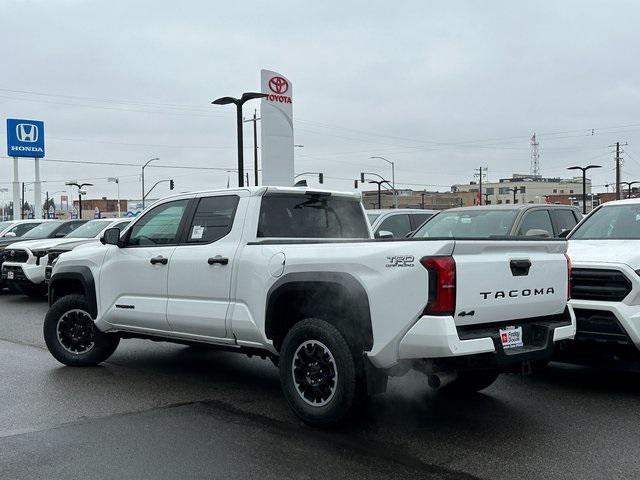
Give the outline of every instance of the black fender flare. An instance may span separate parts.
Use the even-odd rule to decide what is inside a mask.
[[[272,285],[267,294],[265,309],[265,332],[268,338],[272,338],[274,330],[274,309],[277,302],[281,296],[306,284],[333,284],[342,287],[348,294],[349,302],[353,302],[353,311],[357,325],[350,325],[356,328],[352,333],[361,339],[365,352],[373,347],[373,336],[370,307],[368,295],[362,284],[351,274],[343,272],[312,271],[286,274],[281,277]]]
[[[63,265],[56,269],[49,282],[48,289],[49,307],[56,301],[56,288],[60,289],[61,285],[70,280],[79,282],[83,287],[85,296],[89,306],[89,313],[94,319],[97,315],[97,300],[95,283],[93,275],[89,267],[83,266],[65,266]]]

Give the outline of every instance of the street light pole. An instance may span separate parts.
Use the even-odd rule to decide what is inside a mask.
[[[640,181],[637,181],[627,182],[622,181],[618,183],[622,184],[627,185],[628,189],[628,194],[627,198],[631,198],[631,194],[632,190],[631,189],[632,185],[640,183]]]
[[[269,95],[255,92],[244,92],[240,98],[228,97],[221,97],[213,101],[212,104],[223,105],[234,103],[236,107],[236,117],[238,156],[238,183],[239,187],[244,187],[244,170],[243,147],[243,128],[242,107],[244,103],[252,99],[267,97]]]
[[[586,171],[593,168],[601,168],[601,165],[588,165],[584,167],[577,166],[567,167],[568,170],[582,170],[582,196],[583,210],[583,214],[586,214]]]
[[[109,177],[107,182],[116,183],[117,185],[117,213],[119,219],[121,216],[120,196],[119,177]]]
[[[144,211],[145,205],[145,178],[144,173],[145,169],[151,162],[159,160],[160,159],[156,157],[149,160],[142,166],[141,180],[142,192],[142,208]]]
[[[79,184],[76,182],[67,182],[66,185],[69,186],[75,186],[78,188],[79,206],[79,211],[78,218],[82,220],[82,188],[88,186],[93,186],[93,184],[91,183],[85,183]]]
[[[395,187],[395,167],[394,162],[387,159],[381,156],[372,156],[369,158],[374,159],[380,159],[385,161],[391,165],[392,171],[392,186],[394,202],[394,208],[398,209],[397,200],[397,193]]]
[[[517,201],[516,194],[520,191],[520,187],[515,187],[513,188],[509,188],[508,190],[512,192],[513,192],[513,202],[515,205]]]

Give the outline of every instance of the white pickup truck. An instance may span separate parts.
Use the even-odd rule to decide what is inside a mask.
[[[575,341],[563,346],[558,353],[558,359],[578,360],[587,363],[600,362],[604,357],[614,355],[625,360],[639,360],[640,354],[640,198],[609,202],[597,208],[574,229],[569,236],[569,255],[574,266],[571,304],[575,310],[577,321],[577,331]]]
[[[401,375],[414,367],[428,375],[430,384],[454,391],[477,391],[490,385],[502,371],[519,370],[525,362],[549,359],[556,341],[575,336],[575,318],[567,302],[568,280],[566,241],[551,239],[441,239],[374,240],[358,195],[296,188],[257,187],[177,195],[160,201],[138,218],[120,239],[118,228],[106,231],[101,245],[84,246],[59,256],[49,284],[50,308],[44,323],[45,342],[53,356],[66,365],[93,365],[108,359],[122,338],[139,338],[208,346],[269,357],[278,365],[283,392],[293,411],[309,424],[324,425],[344,420],[367,394],[384,392],[388,375]]]

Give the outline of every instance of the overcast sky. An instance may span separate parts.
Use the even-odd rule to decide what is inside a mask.
[[[613,182],[613,153],[608,146],[618,140],[627,142],[623,180],[640,180],[640,4],[629,1],[488,2],[434,1],[251,1],[229,2],[195,1],[0,1],[0,51],[2,58],[0,81],[1,142],[0,181],[7,187],[12,178],[11,162],[6,156],[4,118],[13,117],[45,120],[48,155],[42,165],[43,191],[64,190],[64,180],[91,180],[88,197],[115,196],[116,187],[105,178],[120,175],[122,197],[140,198],[139,166],[149,158],[160,157],[158,164],[223,168],[206,171],[155,168],[148,170],[148,183],[174,177],[178,191],[225,186],[236,161],[234,112],[231,107],[209,105],[214,98],[259,89],[259,72],[262,67],[282,72],[293,81],[295,142],[305,146],[296,150],[296,172],[323,170],[330,188],[350,189],[362,169],[390,177],[389,166],[368,156],[380,154],[396,162],[396,186],[447,191],[451,184],[470,181],[474,167],[488,166],[490,180],[529,170],[531,134],[537,131],[541,152],[541,172],[546,176],[566,175],[567,165],[595,163],[604,167],[594,175],[594,185]],[[116,162],[131,166],[106,166],[63,163],[52,160]],[[33,180],[32,160],[21,162],[21,180]],[[251,129],[245,129],[246,156],[252,157]]]

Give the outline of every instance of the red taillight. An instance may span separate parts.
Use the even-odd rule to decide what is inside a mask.
[[[456,299],[456,264],[454,259],[450,256],[423,257],[420,262],[429,272],[429,282],[428,303],[423,314],[427,315],[452,315],[455,313]]]
[[[567,278],[568,282],[567,287],[567,301],[571,299],[572,281],[572,264],[570,258],[565,252],[565,256],[567,264],[567,273],[568,277]]]

